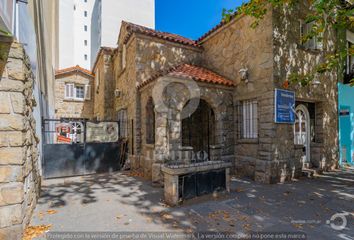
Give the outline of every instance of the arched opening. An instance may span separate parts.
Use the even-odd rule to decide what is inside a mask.
[[[213,110],[209,104],[205,100],[200,100],[198,108],[189,117],[182,120],[182,146],[188,146],[193,147],[193,151],[198,156],[196,157],[205,160],[210,156],[210,146],[216,144],[215,137],[215,115]]]
[[[147,102],[146,107],[146,120],[145,118],[146,124],[146,143],[149,144],[155,144],[155,114],[154,105],[152,97],[150,97]]]

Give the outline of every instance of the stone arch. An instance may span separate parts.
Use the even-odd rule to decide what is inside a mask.
[[[192,147],[195,152],[203,151],[208,153],[210,156],[210,146],[215,145],[216,143],[216,119],[215,112],[211,105],[206,101],[201,98],[198,107],[188,118],[182,119],[181,125],[181,142],[183,147]]]

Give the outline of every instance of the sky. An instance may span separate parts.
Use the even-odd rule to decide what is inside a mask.
[[[223,8],[232,9],[240,5],[244,1],[240,0],[155,0],[156,22],[156,30],[174,33],[196,40],[220,22],[222,18],[222,12]]]

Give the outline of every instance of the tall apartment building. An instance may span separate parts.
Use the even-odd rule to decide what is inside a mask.
[[[90,69],[95,61],[98,51],[101,46],[115,47],[119,33],[121,21],[124,20],[144,25],[154,29],[155,25],[155,7],[154,0],[63,0],[58,1],[59,7],[59,37],[58,52],[59,60],[56,69],[66,69],[78,65],[83,68]]]
[[[108,47],[116,47],[119,33],[121,27],[121,23],[123,20],[145,26],[154,29],[155,27],[155,0],[149,0],[94,0],[94,4],[93,9],[91,23],[91,68],[96,60],[96,56],[101,46]]]
[[[58,54],[59,59],[56,68],[61,69],[67,68],[78,65],[89,70],[91,61],[91,20],[92,12],[95,1],[93,0],[58,0],[59,8],[59,17],[58,21],[59,25],[59,31]]]

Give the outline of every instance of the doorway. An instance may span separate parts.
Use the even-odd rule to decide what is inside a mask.
[[[304,147],[304,154],[305,154],[303,163],[305,167],[310,165],[310,152],[311,134],[310,119],[310,115],[308,110],[306,106],[302,104],[300,104],[295,108],[296,116],[294,130],[294,143],[297,145],[303,145]]]

